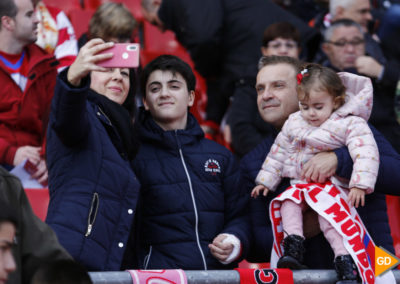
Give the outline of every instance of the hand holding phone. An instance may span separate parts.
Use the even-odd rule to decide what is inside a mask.
[[[139,57],[140,45],[136,43],[115,43],[114,46],[108,49],[102,51],[98,54],[105,53],[113,53],[113,57],[109,59],[98,62],[97,65],[104,67],[115,68],[135,68],[139,66]]]

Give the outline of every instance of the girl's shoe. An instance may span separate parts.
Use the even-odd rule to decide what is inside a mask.
[[[303,265],[303,256],[305,251],[303,243],[304,242],[304,238],[298,235],[290,235],[285,237],[283,241],[284,255],[278,260],[277,267],[280,268],[288,268],[294,270],[302,269],[306,269],[307,267]]]
[[[338,284],[356,284],[358,279],[358,275],[357,268],[350,254],[346,255],[344,255],[336,257],[334,261],[335,268],[338,276],[339,281],[335,283]]]

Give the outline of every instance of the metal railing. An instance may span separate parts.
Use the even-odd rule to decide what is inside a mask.
[[[240,284],[240,277],[238,272],[234,270],[220,270],[198,271],[189,270],[185,272],[188,284]],[[294,284],[333,284],[337,282],[335,270],[299,270],[297,271],[293,271]],[[132,284],[132,279],[129,273],[130,272],[123,271],[119,272],[89,272],[90,276],[94,284]],[[400,284],[400,270],[393,270],[396,282]]]

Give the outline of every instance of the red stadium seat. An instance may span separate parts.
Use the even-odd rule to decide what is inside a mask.
[[[61,0],[63,1],[57,0],[43,0],[43,2],[47,5],[54,7],[56,7],[62,10],[68,15],[71,10],[76,9],[82,9],[81,2],[80,0]]]
[[[270,268],[270,263],[250,263],[245,260],[244,260],[239,263],[238,268],[247,269],[257,269]]]
[[[25,192],[27,196],[33,210],[37,217],[44,221],[46,217],[49,201],[49,193],[48,188],[42,189],[31,189],[25,188]]]
[[[394,246],[395,252],[397,257],[400,257],[400,223],[398,219],[398,216],[400,216],[400,197],[398,196],[394,196],[388,195],[386,196],[387,206],[387,210],[390,228]]]
[[[83,10],[79,9],[74,9],[69,12],[69,16],[70,20],[75,32],[76,38],[79,39],[81,35],[87,32],[88,31],[89,23],[91,18],[94,13],[94,10],[87,9]]]
[[[107,2],[103,0],[83,0],[83,6],[85,10],[87,9],[92,10],[96,10],[98,7],[99,6],[104,2]]]
[[[143,27],[143,45],[145,50],[154,52],[158,52],[161,54],[171,54],[178,55],[178,53],[187,58],[182,58],[183,60],[188,59],[190,62],[190,57],[176,39],[174,33],[170,31],[162,32],[155,26],[146,21],[145,20]]]

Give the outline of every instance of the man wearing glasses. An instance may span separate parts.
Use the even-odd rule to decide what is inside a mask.
[[[374,91],[373,107],[371,116],[369,121],[385,136],[396,150],[400,153],[400,126],[397,121],[393,105],[396,85],[392,83],[396,80],[381,79],[384,70],[383,66],[374,60],[371,65],[364,66],[364,59],[367,58],[366,53],[365,39],[362,27],[354,21],[346,19],[342,19],[332,23],[330,27],[325,30],[322,48],[328,59],[323,64],[338,71],[345,71],[370,77],[373,83]]]

